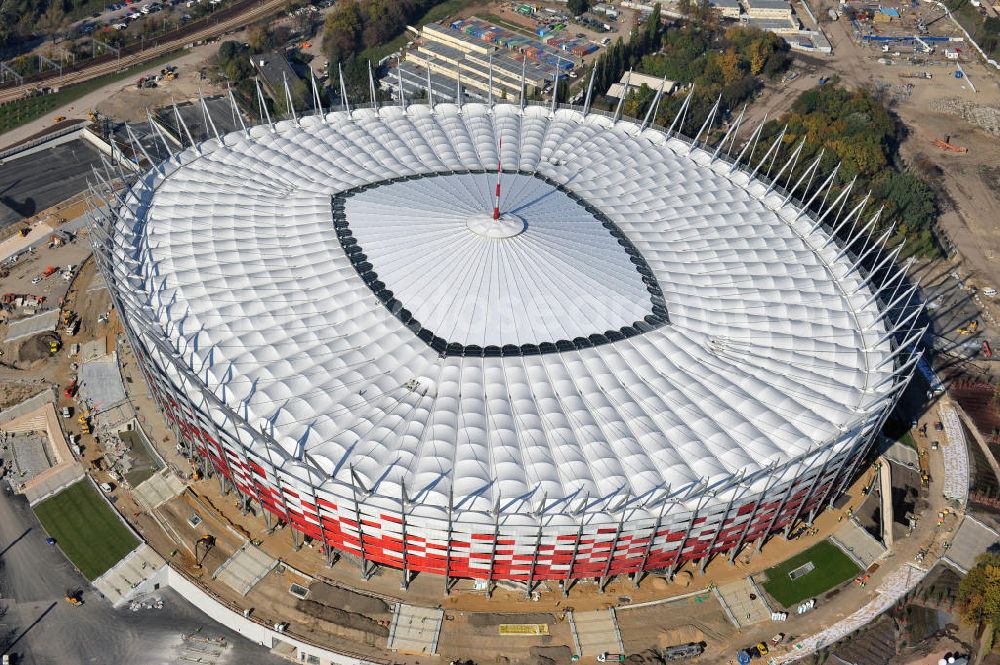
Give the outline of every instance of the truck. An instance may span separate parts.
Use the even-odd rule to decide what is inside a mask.
[[[828,10],[828,14],[830,18],[831,21],[837,21],[839,18],[839,12],[832,8]]]
[[[677,645],[668,647],[663,650],[662,654],[664,661],[673,661],[682,660],[695,657],[703,653],[705,648],[704,643],[687,643],[689,644]]]

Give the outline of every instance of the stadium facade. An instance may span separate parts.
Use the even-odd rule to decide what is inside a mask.
[[[92,241],[129,341],[157,403],[185,448],[268,517],[359,562],[366,577],[378,564],[413,572],[492,580],[572,580],[659,571],[671,575],[686,563],[737,552],[798,521],[809,521],[848,486],[913,370],[914,315],[905,307],[913,297],[883,242],[868,233],[878,221],[818,172],[818,160],[793,181],[797,152],[784,165],[773,161],[781,141],[757,147],[759,131],[737,152],[733,128],[715,148],[636,121],[571,107],[430,104],[358,108],[256,126],[184,148],[113,194],[113,206],[94,211]],[[809,214],[786,189],[826,205],[821,216]],[[499,220],[492,217],[498,165],[502,171]]]

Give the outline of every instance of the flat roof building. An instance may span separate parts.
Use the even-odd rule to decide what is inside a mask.
[[[708,0],[711,7],[719,12],[725,18],[739,19],[740,17],[742,8],[740,4],[739,0]]]
[[[638,89],[645,85],[654,90],[658,90],[662,83],[664,86],[663,94],[670,95],[678,85],[674,82],[668,80],[664,82],[663,77],[657,77],[633,71],[629,71],[622,75],[620,82],[614,83],[608,89],[606,96],[617,99],[626,93],[625,88],[626,78],[628,82],[628,91],[633,91]]]
[[[748,17],[756,19],[780,19],[785,18],[790,19],[792,15],[792,8],[788,0],[742,0],[746,8]]]

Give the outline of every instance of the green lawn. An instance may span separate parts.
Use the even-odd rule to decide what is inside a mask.
[[[766,571],[768,581],[764,583],[764,587],[769,594],[786,608],[807,599],[818,596],[852,578],[859,572],[858,566],[830,541],[824,540],[811,548]],[[815,569],[793,581],[789,579],[788,573],[809,562],[813,562]]]
[[[140,543],[125,526],[89,481],[85,479],[65,489],[58,494],[36,505],[34,510],[47,533],[55,540],[64,553],[88,580],[94,580],[109,569]]]

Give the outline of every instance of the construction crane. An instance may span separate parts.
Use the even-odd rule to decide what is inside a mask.
[[[957,330],[958,333],[963,335],[972,334],[976,332],[978,328],[978,321],[974,320],[967,325],[968,326],[960,327]]]
[[[195,543],[195,568],[200,569],[206,556],[214,547],[217,539],[211,535],[204,535],[197,539]],[[203,550],[201,555],[199,558],[199,549]]]

